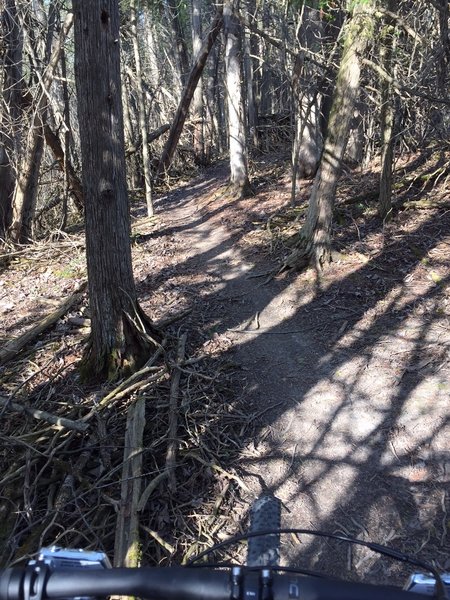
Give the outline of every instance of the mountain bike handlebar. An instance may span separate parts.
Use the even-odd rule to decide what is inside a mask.
[[[132,596],[155,600],[363,600],[411,600],[411,592],[390,587],[300,575],[295,573],[283,574],[272,573],[270,569],[249,570],[241,567],[233,567],[227,571],[204,568],[171,567],[159,568],[67,569],[51,570],[46,564],[38,564],[29,567],[0,570],[0,600],[47,600],[67,598],[99,598],[113,595]],[[420,593],[419,597],[426,598]]]

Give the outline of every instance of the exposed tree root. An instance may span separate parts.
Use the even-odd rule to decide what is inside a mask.
[[[314,232],[312,236],[307,236],[302,230],[290,238],[288,245],[293,248],[291,252],[285,259],[279,271],[280,272],[292,269],[299,271],[312,267],[319,271],[323,270],[332,260],[332,256],[331,249],[327,243],[322,243],[320,239],[320,231]]]
[[[89,342],[80,365],[81,380],[86,382],[100,380],[115,381],[120,378],[127,377],[144,365],[150,355],[160,344],[162,338],[161,334],[137,304],[134,311],[134,317],[124,310],[115,337],[106,351],[99,355],[95,350],[92,338]]]
[[[240,184],[229,182],[224,190],[224,195],[228,196],[234,200],[241,200],[255,195],[255,192],[252,187],[248,180],[242,184]]]

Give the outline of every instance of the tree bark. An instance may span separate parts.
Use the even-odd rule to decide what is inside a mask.
[[[134,190],[139,187],[139,173],[137,151],[137,142],[132,120],[131,118],[130,93],[128,82],[128,76],[125,69],[123,69],[122,86],[122,100],[124,123],[124,132],[127,163],[127,176],[130,188]]]
[[[295,119],[296,123],[292,164],[293,168],[292,179],[292,202],[294,202],[295,195],[296,179],[313,178],[319,165],[322,144],[320,121],[320,110],[318,88],[311,84],[314,80],[313,67],[305,61],[305,51],[301,51],[295,60],[292,84],[296,109]],[[320,37],[320,28],[319,9],[315,4],[311,7],[304,5],[302,12],[302,19],[298,35],[301,48],[313,51],[317,48]]]
[[[222,143],[221,130],[219,124],[220,105],[217,90],[219,59],[220,53],[218,47],[218,42],[211,50],[211,56],[205,88],[205,106],[204,143],[205,161],[208,165],[212,156],[214,147],[220,153],[222,150]]]
[[[252,59],[252,46],[251,31],[247,28],[243,32],[244,54],[244,67],[246,90],[246,96],[247,118],[249,133],[249,141],[256,149],[258,146],[257,124],[258,126],[257,108],[255,94],[254,69]],[[254,1],[247,0],[246,5],[247,17],[246,21],[251,21],[255,10]]]
[[[154,212],[152,194],[151,153],[148,138],[147,117],[146,112],[142,70],[137,28],[137,21],[136,0],[130,0],[129,6],[130,14],[130,25],[132,40],[136,75],[139,125],[142,141],[142,157],[144,180],[144,190],[148,217],[153,216]]]
[[[380,190],[378,202],[378,208],[380,217],[385,220],[390,217],[392,205],[392,169],[394,149],[394,123],[395,119],[394,100],[392,96],[393,88],[390,81],[382,77],[380,80],[381,102],[380,120],[381,136],[381,161]],[[394,38],[394,25],[391,18],[387,15],[382,26],[380,57],[381,66],[385,72],[392,76],[392,61]],[[389,0],[388,5],[388,10],[391,11],[395,10],[395,4],[393,0]]]
[[[2,59],[4,69],[3,80],[3,98],[6,108],[0,112],[0,235],[4,235],[10,226],[12,215],[12,202],[16,179],[16,173],[14,167],[14,160],[19,155],[21,144],[20,120],[22,109],[22,97],[23,91],[22,68],[23,35],[19,26],[19,17],[15,0],[5,0],[1,16],[1,30],[4,54]]]
[[[222,27],[223,21],[222,8],[220,5],[207,35],[203,42],[202,47],[192,68],[170,130],[169,136],[162,153],[157,170],[157,176],[160,177],[167,171],[170,165],[178,143],[184,124],[186,120],[193,95],[204,68],[212,47]]]
[[[91,335],[81,366],[83,380],[104,379],[112,380],[143,365],[154,342],[151,337],[158,334],[138,305],[133,275],[131,258],[129,205],[126,183],[124,138],[121,93],[119,40],[119,0],[73,0],[75,24],[75,73],[82,159],[82,176],[85,199],[86,250],[91,318]]]
[[[43,155],[44,139],[43,127],[46,120],[47,106],[48,102],[47,93],[53,80],[54,73],[59,60],[63,45],[72,25],[72,15],[68,14],[61,30],[58,42],[50,54],[53,33],[49,24],[46,57],[45,63],[46,67],[40,79],[38,98],[32,107],[33,116],[30,127],[18,166],[18,176],[16,181],[12,203],[12,222],[9,229],[9,235],[14,243],[27,243],[31,237],[31,231],[37,196],[37,187],[41,160]],[[49,10],[53,9],[52,4]]]
[[[62,206],[62,213],[60,229],[64,231],[67,225],[68,211],[68,202],[71,191],[71,181],[70,170],[75,175],[73,168],[70,162],[70,154],[71,144],[73,141],[71,129],[70,104],[69,93],[67,82],[67,67],[65,51],[63,47],[61,55],[62,94],[64,105],[63,112],[64,134],[64,145],[62,166],[64,174],[64,190]],[[75,204],[80,213],[83,209],[83,199],[82,195],[77,197],[76,193],[74,193]],[[79,181],[78,177],[75,178]]]
[[[204,141],[203,94],[202,78],[201,76],[195,90],[192,105],[192,116],[194,124],[193,142],[194,156],[197,163],[201,165],[205,163]],[[192,32],[193,60],[195,61],[201,49],[202,43],[201,8],[201,0],[192,0]]]
[[[48,146],[51,150],[62,171],[67,179],[68,187],[68,191],[72,194],[75,205],[79,212],[82,213],[84,209],[84,198],[82,184],[72,164],[67,156],[67,144],[65,144],[65,148],[63,148],[58,136],[47,123],[44,127],[45,140]]]
[[[224,26],[226,41],[225,55],[226,75],[226,90],[228,113],[230,176],[229,180],[231,192],[239,197],[244,197],[252,193],[248,175],[247,148],[244,101],[242,86],[242,71],[240,46],[242,29],[235,13],[234,0],[226,0],[224,4]]]
[[[439,14],[439,24],[442,50],[437,67],[438,81],[439,90],[443,98],[448,98],[448,68],[450,64],[450,49],[449,26],[450,7],[449,6],[448,0],[437,0],[437,6]]]
[[[259,102],[260,114],[264,116],[270,114],[272,111],[272,75],[270,61],[270,47],[260,40],[260,49],[259,56],[262,61],[260,68],[261,75],[260,80],[260,95]],[[267,2],[263,2],[261,8],[260,29],[264,31],[271,31],[271,26],[270,4]]]
[[[334,200],[352,117],[360,80],[360,59],[373,36],[373,15],[375,0],[367,0],[356,5],[353,11],[353,15],[346,28],[343,52],[336,83],[332,107],[330,113],[327,136],[319,168],[315,178],[310,198],[306,220],[296,239],[295,249],[285,261],[284,268],[302,268],[310,263],[319,271],[331,258],[331,229]]]
[[[189,61],[185,38],[179,12],[179,4],[178,0],[166,0],[166,7],[174,36],[176,54],[180,75],[181,85],[186,87],[189,71],[190,73],[189,65]]]

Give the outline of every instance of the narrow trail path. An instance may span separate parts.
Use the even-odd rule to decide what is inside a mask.
[[[159,210],[165,225],[162,235],[179,249],[167,285],[182,285],[193,310],[193,326],[213,333],[210,344],[229,355],[235,366],[235,402],[258,415],[240,461],[241,474],[255,495],[266,488],[281,498],[287,509],[286,524],[340,532],[392,545],[444,563],[448,558],[446,522],[450,462],[447,417],[449,390],[448,348],[450,341],[445,319],[423,308],[436,301],[441,291],[427,281],[413,288],[405,284],[403,275],[380,266],[390,257],[378,254],[376,262],[355,255],[319,279],[312,273],[286,275],[267,282],[258,274],[274,269],[272,258],[242,242],[260,208],[257,198],[235,205],[221,195],[220,187],[225,182],[225,170],[218,169],[160,201]],[[293,563],[301,555],[304,562],[341,575],[367,577],[373,581],[400,581],[404,574],[395,564],[378,560],[363,549],[352,550],[304,538],[300,545],[288,542],[285,549]]]

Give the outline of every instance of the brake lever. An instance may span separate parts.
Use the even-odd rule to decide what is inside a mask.
[[[105,553],[98,551],[88,551],[80,549],[75,549],[63,548],[56,546],[42,548],[39,552],[36,560],[29,560],[24,580],[24,600],[42,600],[42,596],[46,579],[49,574],[57,569],[106,569],[111,568],[111,564]],[[69,600],[96,600],[91,597],[77,597]]]

